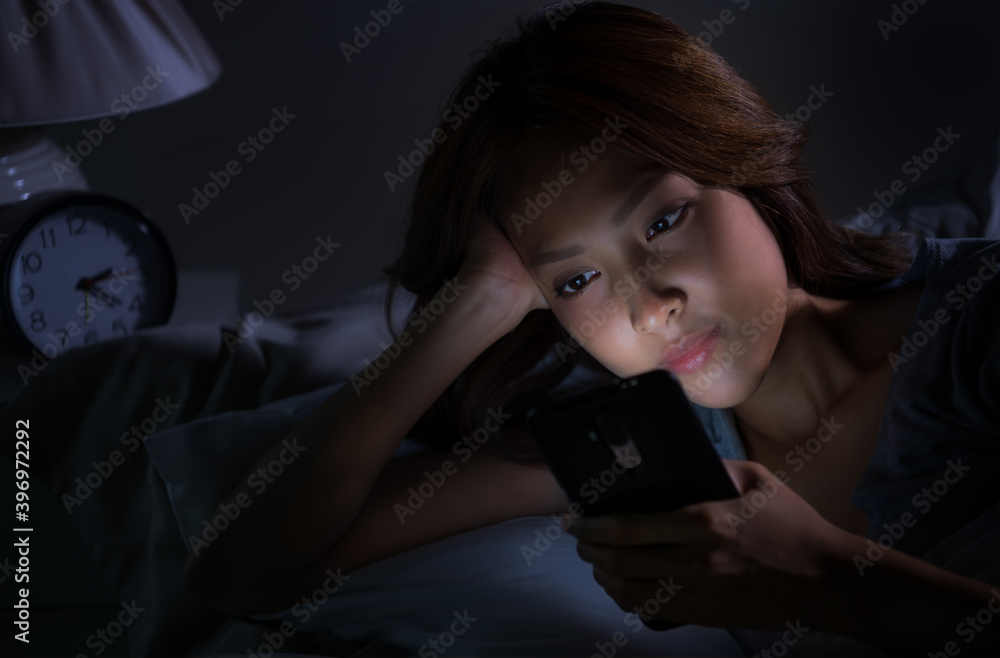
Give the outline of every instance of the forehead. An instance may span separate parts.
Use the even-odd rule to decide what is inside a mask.
[[[652,166],[637,159],[599,137],[578,136],[566,129],[537,131],[518,156],[507,180],[501,211],[501,220],[513,240],[516,236],[521,244],[535,243],[567,216],[580,217],[606,212],[625,195],[638,178],[652,170]]]

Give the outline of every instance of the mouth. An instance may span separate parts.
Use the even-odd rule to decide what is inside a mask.
[[[690,340],[682,341],[681,346],[668,351],[665,358],[661,359],[660,367],[678,374],[695,372],[705,365],[708,359],[714,352],[721,330],[721,324],[702,336],[697,336]]]

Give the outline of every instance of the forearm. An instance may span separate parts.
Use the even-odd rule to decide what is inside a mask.
[[[301,455],[290,461],[282,460],[283,470],[247,505],[240,505],[241,513],[217,538],[189,559],[189,571],[197,569],[197,575],[187,579],[204,593],[252,582],[250,575],[275,579],[290,578],[316,560],[348,530],[380,474],[410,428],[451,383],[484,350],[515,325],[518,318],[472,285],[451,300],[426,324],[414,322],[401,333],[399,346],[377,362],[391,361],[372,378],[359,373],[255,463],[227,499],[233,500],[245,487],[248,476],[279,458],[285,442],[294,444]]]
[[[928,656],[1000,656],[1000,588],[955,574],[893,549],[880,549],[884,553],[877,561],[868,558],[870,544],[866,538],[844,532],[840,537],[829,582],[830,592],[823,615],[828,630],[898,654]]]

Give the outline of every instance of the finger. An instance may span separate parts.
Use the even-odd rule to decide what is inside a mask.
[[[696,545],[665,545],[634,547],[616,547],[604,544],[577,542],[577,551],[581,558],[610,575],[625,579],[649,578],[656,579],[682,570],[689,574],[689,563],[695,560],[705,562],[706,548]]]
[[[598,516],[583,516],[570,520],[567,531],[581,541],[619,546],[631,546],[655,544],[715,543],[719,538],[712,530],[713,503],[698,503],[671,512],[614,514]]]
[[[675,603],[684,596],[683,587],[673,577],[653,579],[622,579],[607,573],[595,566],[593,572],[594,579],[616,603],[624,611],[633,613],[648,619],[656,618],[682,622],[683,610]]]
[[[774,480],[778,483],[782,483],[771,471],[758,462],[722,459],[722,462],[735,486],[741,495],[758,486],[760,482]]]

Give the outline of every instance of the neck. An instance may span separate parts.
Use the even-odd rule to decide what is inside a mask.
[[[822,298],[811,295],[798,288],[790,288],[789,293],[789,309],[773,357],[764,377],[752,395],[742,403],[733,407],[738,429],[745,439],[753,438],[756,445],[771,446],[782,453],[805,437],[814,435],[837,402],[854,385],[861,373],[846,349],[842,325],[851,301]]]

